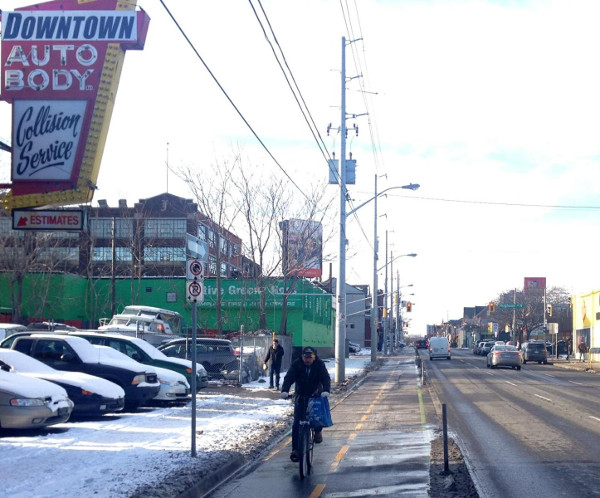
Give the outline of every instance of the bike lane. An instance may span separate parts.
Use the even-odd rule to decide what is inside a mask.
[[[307,478],[299,479],[298,464],[290,461],[291,438],[287,437],[269,454],[245,472],[207,496],[218,498],[234,496],[259,497],[263,498],[287,496],[293,497],[328,498],[360,496],[428,496],[431,441],[434,427],[427,425],[419,375],[412,352],[407,351],[385,358],[381,366],[367,375],[360,384],[334,403],[332,410],[334,426],[323,430],[324,442],[315,446],[312,472]]]

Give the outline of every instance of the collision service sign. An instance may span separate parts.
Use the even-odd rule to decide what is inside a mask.
[[[46,231],[57,230],[65,230],[82,231],[85,226],[85,216],[83,210],[13,210],[13,230],[42,230]]]
[[[11,192],[0,200],[0,204],[7,210],[55,204],[62,205],[90,201],[93,197],[126,49],[143,49],[150,17],[143,11],[135,9],[137,1],[99,0],[59,0],[1,12],[0,99],[13,103]]]

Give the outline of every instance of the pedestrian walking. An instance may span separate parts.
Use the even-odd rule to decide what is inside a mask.
[[[578,351],[580,355],[580,362],[585,362],[585,355],[587,352],[587,346],[584,340],[582,338],[578,346]]]
[[[263,364],[268,365],[270,360],[269,376],[270,378],[270,383],[269,387],[272,388],[276,387],[279,391],[280,383],[280,375],[282,360],[284,353],[284,348],[279,343],[278,339],[273,339],[273,344],[270,346]],[[274,382],[274,376],[275,378],[275,385]]]

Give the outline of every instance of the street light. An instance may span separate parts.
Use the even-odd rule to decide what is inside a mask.
[[[339,269],[337,291],[337,305],[335,339],[335,383],[345,382],[345,339],[346,335],[345,298],[345,250],[346,242],[345,233],[346,219],[368,203],[374,200],[374,234],[373,279],[371,315],[371,362],[376,363],[377,343],[376,339],[377,331],[377,322],[378,306],[377,297],[378,293],[377,276],[378,243],[377,238],[377,198],[389,191],[397,189],[417,190],[421,185],[411,183],[409,185],[389,187],[381,192],[377,192],[377,174],[375,178],[374,196],[346,213],[345,180],[344,162],[345,154],[345,144],[342,144],[342,158],[340,162],[340,229],[339,252]],[[342,110],[342,120],[345,120],[345,110]],[[344,133],[342,133],[342,142],[344,142]],[[344,78],[341,84],[344,85]]]

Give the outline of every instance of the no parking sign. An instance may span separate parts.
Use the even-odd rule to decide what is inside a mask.
[[[187,260],[187,271],[186,292],[187,300],[192,303],[203,302],[204,298],[204,284],[203,280],[204,274],[204,262],[195,258],[191,258]]]

